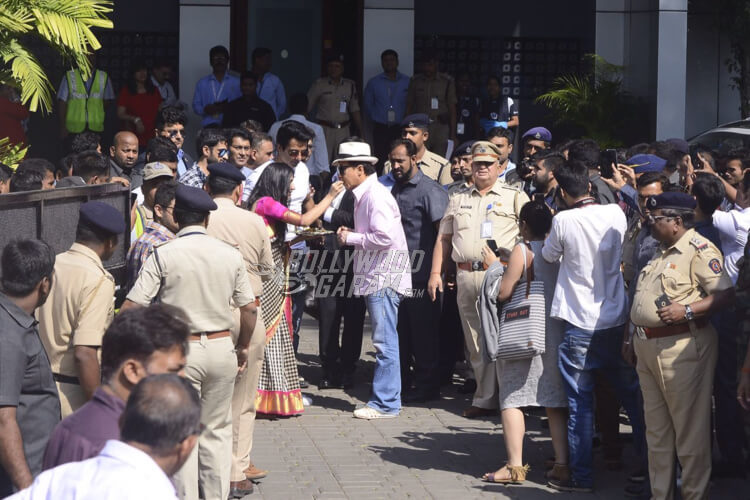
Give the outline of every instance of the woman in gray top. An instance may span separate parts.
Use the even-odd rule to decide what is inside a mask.
[[[496,360],[496,366],[499,384],[501,415],[508,459],[506,464],[495,472],[485,474],[482,478],[486,482],[509,483],[523,482],[529,469],[528,465],[523,465],[522,454],[525,425],[522,407],[532,406],[545,407],[548,416],[550,432],[555,453],[555,465],[549,477],[568,479],[569,475],[568,465],[567,420],[567,399],[557,361],[559,345],[563,339],[562,322],[547,316],[545,336],[545,353],[528,359],[510,360]],[[549,311],[554,292],[559,265],[547,263],[543,258],[536,259],[534,254],[540,254],[544,238],[551,226],[552,214],[545,204],[538,202],[529,202],[522,207],[520,214],[520,232],[524,240],[513,249],[499,288],[498,303],[504,302],[510,299],[516,286],[526,281],[525,263],[533,268],[535,280],[544,281],[546,310]],[[489,265],[497,259],[488,246],[483,251],[485,264]]]

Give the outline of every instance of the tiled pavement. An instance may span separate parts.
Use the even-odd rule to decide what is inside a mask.
[[[459,415],[470,399],[456,392],[457,384],[443,390],[444,398],[428,407],[424,405],[405,407],[398,418],[374,421],[357,420],[352,417],[352,411],[368,399],[375,354],[367,331],[355,389],[349,391],[335,390],[319,391],[315,385],[319,376],[317,337],[317,322],[306,314],[303,321],[300,348],[300,372],[311,384],[303,393],[313,398],[313,406],[307,408],[302,416],[288,419],[260,420],[256,424],[252,458],[257,467],[270,470],[269,475],[255,486],[255,493],[246,499],[319,499],[422,498],[449,499],[504,498],[535,500],[553,498],[621,499],[627,476],[625,471],[604,471],[600,454],[595,455],[596,490],[594,494],[574,494],[557,492],[545,487],[543,461],[552,455],[550,440],[539,416],[527,416],[527,436],[524,443],[525,459],[532,467],[529,479],[523,486],[506,486],[483,483],[477,477],[502,465],[505,454],[499,417],[476,420],[464,419]],[[711,498],[739,498],[730,492],[748,491],[746,482],[723,480],[712,487]],[[625,446],[625,462],[630,456],[630,448]],[[629,427],[623,426],[623,431],[629,434]]]

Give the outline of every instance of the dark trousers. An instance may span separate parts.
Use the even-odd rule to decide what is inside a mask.
[[[347,284],[344,296],[339,292],[334,295],[328,292],[335,290],[335,285],[326,290],[316,290],[319,310],[319,350],[321,363],[323,370],[323,378],[336,378],[343,374],[350,374],[354,372],[361,353],[366,305],[363,297],[356,297],[350,294],[351,275],[327,275],[333,278],[329,283],[336,284],[338,279],[346,279]],[[344,323],[342,332],[340,327],[342,318]]]
[[[440,339],[439,346],[438,376],[441,384],[446,384],[451,382],[455,367],[456,362],[464,359],[464,337],[457,302],[457,287],[451,289],[446,286],[442,295],[442,310],[440,314],[439,335]],[[439,302],[440,298],[438,297],[435,302]]]
[[[594,376],[595,390],[594,388],[595,402],[595,424],[597,429],[601,434],[601,441],[605,459],[620,459],[622,448],[620,441],[619,428],[619,416],[620,404],[614,391],[603,373],[596,373]]]
[[[743,450],[745,439],[741,409],[736,399],[737,389],[737,339],[740,323],[735,312],[731,310],[725,310],[713,316],[711,320],[718,334],[718,355],[715,373],[713,394],[715,407],[714,422],[715,435],[722,460],[740,466],[744,463]]]
[[[438,363],[439,359],[439,338],[440,300],[432,301],[426,291],[426,286],[414,288],[425,293],[420,297],[404,297],[399,307],[397,328],[399,339],[399,348],[401,364],[402,393],[409,391],[412,381],[416,391],[431,394],[439,391]],[[413,367],[413,377],[410,371],[410,367]]]
[[[373,139],[374,155],[380,160],[377,167],[378,175],[382,175],[383,166],[389,153],[390,143],[401,136],[401,128],[398,124],[389,126],[384,124],[373,122]]]

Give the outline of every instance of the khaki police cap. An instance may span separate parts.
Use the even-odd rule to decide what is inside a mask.
[[[487,141],[477,141],[472,147],[471,151],[472,155],[472,161],[477,161],[494,162],[499,160],[500,156],[500,152],[496,145]]]

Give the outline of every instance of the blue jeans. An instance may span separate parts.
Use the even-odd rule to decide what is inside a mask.
[[[398,414],[401,407],[401,384],[399,350],[399,342],[397,328],[398,308],[402,298],[394,289],[386,288],[365,297],[367,309],[371,319],[373,344],[376,351],[376,363],[374,373],[372,394],[367,405],[381,412],[391,414]]]
[[[568,436],[569,443],[570,465],[573,481],[584,487],[593,487],[592,461],[592,448],[594,421],[593,403],[594,385],[594,371],[599,371],[607,378],[628,415],[633,429],[633,440],[636,456],[645,458],[646,451],[644,418],[638,404],[639,390],[639,382],[634,368],[627,365],[621,357],[622,326],[607,329],[591,331],[578,328],[566,322],[564,339],[559,348],[559,364],[568,398],[569,407]]]

